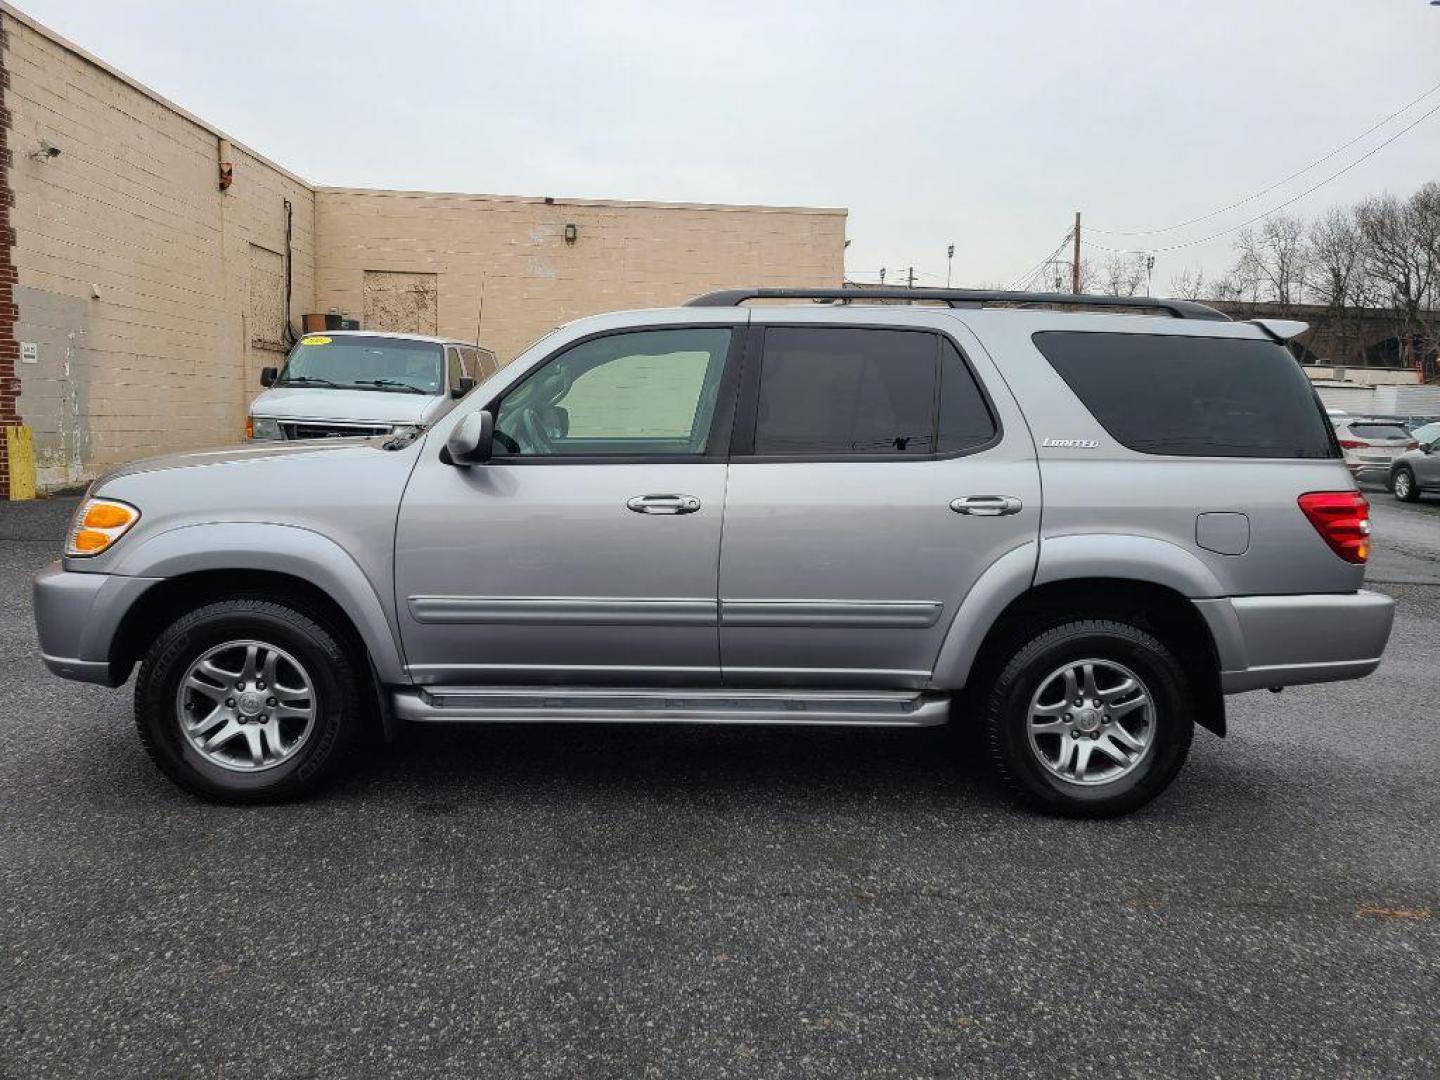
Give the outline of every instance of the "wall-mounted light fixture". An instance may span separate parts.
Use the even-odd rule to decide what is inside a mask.
[[[61,155],[62,150],[47,139],[41,139],[37,148],[28,156],[33,160],[43,163],[54,159]]]
[[[563,234],[566,245],[574,245],[578,239],[578,225],[574,223],[567,223],[564,227]]]

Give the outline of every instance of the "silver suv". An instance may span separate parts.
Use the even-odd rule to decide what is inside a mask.
[[[1186,759],[1194,725],[1225,733],[1224,694],[1365,676],[1377,667],[1391,627],[1392,600],[1360,588],[1369,546],[1369,515],[1308,381],[1282,343],[1304,324],[1234,321],[1196,303],[941,290],[738,290],[702,296],[683,307],[584,318],[546,336],[420,434],[173,455],[119,467],[96,482],[76,515],[63,560],[37,575],[34,604],[45,663],[65,677],[119,686],[139,662],[134,717],[156,764],[183,787],[211,799],[249,803],[300,796],[334,775],[367,728],[393,735],[405,723],[583,721],[895,726],[976,725],[1001,778],[1035,807],[1097,817],[1137,808],[1165,788]],[[745,307],[754,298],[826,301]]]

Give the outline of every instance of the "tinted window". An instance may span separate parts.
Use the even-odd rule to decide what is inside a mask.
[[[939,450],[943,453],[957,452],[987,443],[995,436],[997,428],[977,382],[952,342],[942,338],[942,356],[939,417]]]
[[[1353,423],[1349,425],[1349,430],[1356,436],[1363,439],[1388,440],[1409,440],[1413,437],[1410,432],[1400,425],[1388,424],[1375,424]]]
[[[773,327],[766,330],[756,417],[755,454],[927,454],[935,451],[937,338],[927,333],[865,329]]]
[[[1279,458],[1325,458],[1337,456],[1330,425],[1307,379],[1290,353],[1278,344],[1264,341],[1161,335],[1066,332],[1044,332],[1033,335],[1037,347],[1108,433],[1128,448],[1148,453],[1199,456]]]
[[[728,328],[702,328],[635,332],[605,336],[576,345],[547,362],[501,401],[495,423],[497,452],[521,455],[598,455],[697,454],[705,452],[730,339]]]
[[[453,389],[458,389],[460,385],[460,380],[463,374],[459,350],[450,346],[446,351],[449,386]]]

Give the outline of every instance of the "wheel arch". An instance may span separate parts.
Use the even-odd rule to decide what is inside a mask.
[[[348,552],[333,541],[310,530],[277,524],[212,523],[173,529],[150,538],[129,553],[118,570],[129,575],[159,579],[136,599],[119,619],[108,646],[113,679],[121,682],[167,623],[181,612],[222,596],[261,595],[331,616],[364,650],[378,680],[388,683],[406,682],[403,658],[395,632],[378,592]]]
[[[995,563],[961,603],[938,656],[930,685],[938,689],[960,690],[984,683],[1024,641],[1045,626],[1077,617],[1112,617],[1140,625],[1176,651],[1198,691],[1197,722],[1219,735],[1225,732],[1225,705],[1220,680],[1220,654],[1211,626],[1191,598],[1221,595],[1219,583],[1197,559],[1175,546],[1156,540],[1138,545],[1121,543],[1104,558],[1094,558],[1097,545],[1088,545],[1091,558],[1086,562],[1079,547],[1052,563],[1048,549],[1037,559],[1031,549],[1029,564],[1035,567],[1033,575],[1026,572],[1025,548],[1017,549]],[[1125,561],[1126,551],[1154,552],[1153,545],[1174,550],[1162,560]],[[1113,537],[1114,541],[1143,541],[1147,538]]]

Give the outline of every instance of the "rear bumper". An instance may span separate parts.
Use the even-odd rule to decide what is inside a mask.
[[[137,599],[160,579],[66,571],[58,561],[42,569],[33,580],[33,608],[43,661],[52,672],[67,679],[115,686],[127,679],[130,665],[112,665],[112,646],[123,618]]]
[[[1356,593],[1236,597],[1193,601],[1211,629],[1220,661],[1222,690],[1228,694],[1266,688],[1358,678],[1372,673],[1379,665],[1393,622],[1394,601],[1382,594],[1361,590]]]

